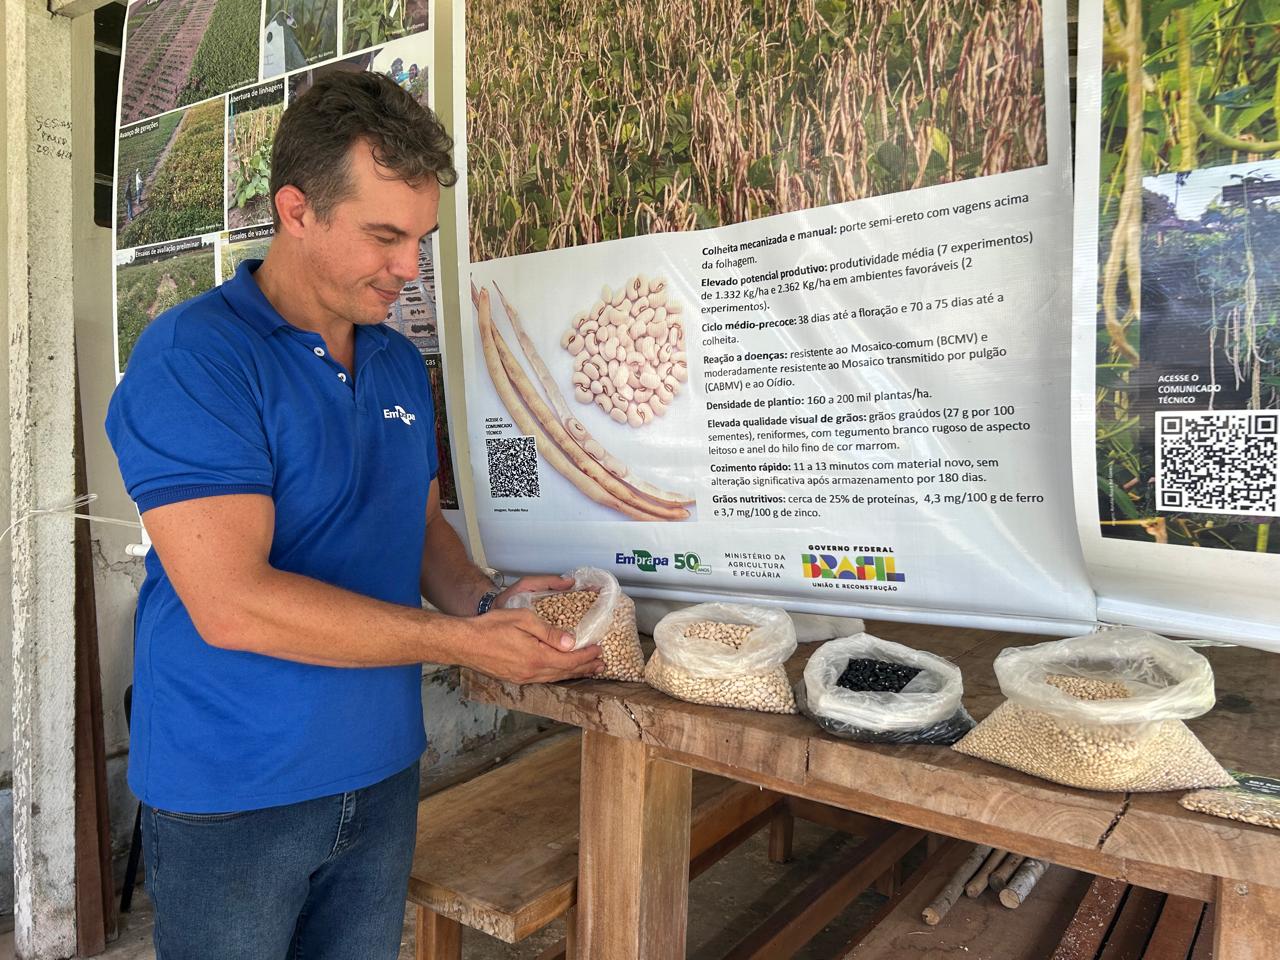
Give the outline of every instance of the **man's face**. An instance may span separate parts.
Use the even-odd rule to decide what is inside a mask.
[[[311,216],[302,240],[312,269],[310,278],[298,280],[309,282],[320,305],[331,315],[354,324],[375,324],[383,321],[404,285],[418,276],[419,241],[437,228],[440,188],[434,178],[414,186],[396,178],[375,163],[370,146],[361,140],[352,146],[350,154],[351,194],[332,209],[327,223]]]

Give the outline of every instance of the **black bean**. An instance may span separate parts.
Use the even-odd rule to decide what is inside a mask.
[[[862,692],[900,692],[921,670],[917,668],[891,662],[867,658],[851,658],[837,681],[837,685],[845,689]]]

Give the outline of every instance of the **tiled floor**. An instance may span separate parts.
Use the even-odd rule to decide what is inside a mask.
[[[786,865],[774,865],[767,860],[767,831],[760,834],[692,882],[690,890],[688,956],[694,960],[715,960],[723,955],[747,932],[803,887],[815,872],[858,841],[809,824],[796,823],[793,861]],[[103,956],[105,960],[155,960],[151,939],[152,912],[144,892],[139,888],[132,912],[123,916],[120,935]],[[870,892],[858,900],[796,956],[796,960],[828,960],[869,917],[884,899]],[[559,923],[515,946],[467,929],[464,938],[464,957],[468,960],[531,960],[564,933]],[[400,957],[404,960],[414,957],[413,914],[407,911]],[[0,957],[12,956],[12,934],[0,935]]]

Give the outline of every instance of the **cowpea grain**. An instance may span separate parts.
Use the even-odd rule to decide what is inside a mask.
[[[795,699],[783,668],[778,667],[763,674],[730,676],[709,678],[694,675],[669,662],[656,651],[645,668],[645,680],[652,687],[678,699],[699,704],[746,709],[772,713],[791,714],[796,712]]]
[[[1280,830],[1280,797],[1256,793],[1239,786],[1231,786],[1224,789],[1199,790],[1184,795],[1179,802],[1184,809]]]
[[[605,669],[600,678],[640,683],[644,678],[644,662],[637,631],[634,602],[623,593],[615,607],[609,630],[598,640]],[[599,592],[594,590],[578,590],[549,594],[534,601],[532,605],[535,613],[552,625],[574,634],[580,622],[599,598]]]
[[[740,649],[744,643],[756,627],[752,625],[721,622],[707,620],[691,622],[686,628],[682,636],[692,639],[706,639],[719,642],[734,649]]]
[[[574,382],[574,397],[579,403],[598,404],[599,395],[619,393],[612,397],[607,412],[616,422],[639,428],[664,415],[688,376],[684,329],[678,304],[670,300],[666,280],[635,275],[616,291],[606,285],[601,291],[602,298],[590,313],[578,313],[561,338],[561,346],[574,357],[575,372],[586,374],[587,382]],[[642,387],[648,395],[636,395]],[[592,362],[578,362],[584,356]]]
[[[1163,720],[1135,727],[1124,725],[1084,725],[1007,701],[955,745],[955,750],[1068,786],[1092,790],[1146,792],[1228,785],[1233,780],[1181,720]],[[1122,682],[1053,675],[1046,681],[1082,700],[1124,699],[1131,695]]]

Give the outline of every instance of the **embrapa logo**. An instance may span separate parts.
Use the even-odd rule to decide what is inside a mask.
[[[615,565],[634,566],[641,572],[650,573],[657,572],[659,567],[665,567],[670,565],[670,558],[663,556],[655,556],[648,551],[636,549],[628,553],[617,552],[615,556]]]
[[[401,406],[397,404],[393,409],[383,409],[384,419],[398,419],[407,425],[411,425],[416,419],[416,415],[407,411]]]

